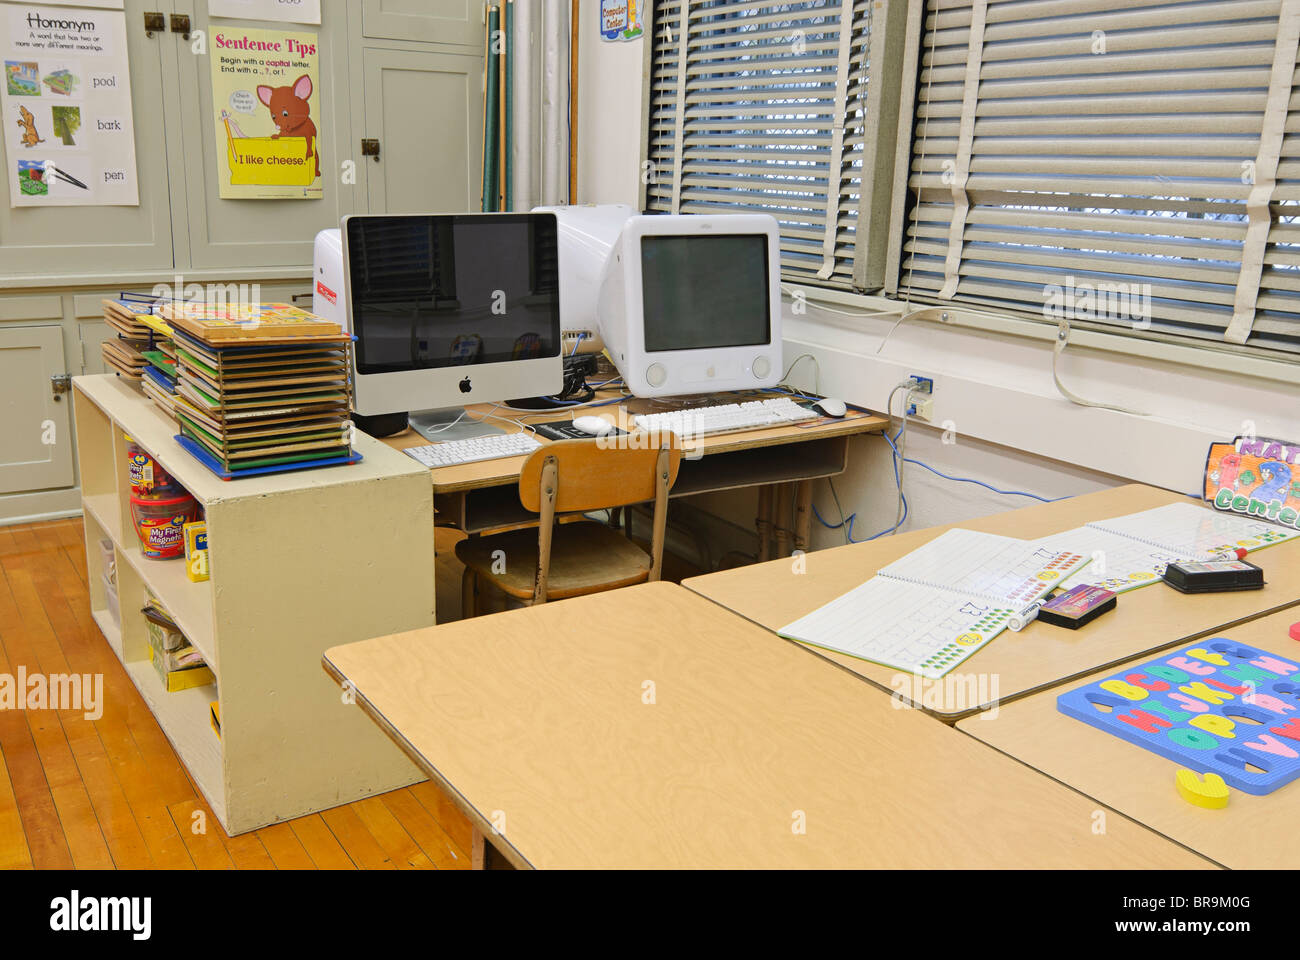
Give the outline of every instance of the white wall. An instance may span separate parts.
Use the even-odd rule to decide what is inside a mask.
[[[1058,393],[1052,379],[1052,342],[916,321],[903,324],[876,353],[895,318],[846,317],[809,304],[805,314],[785,313],[786,362],[807,351],[819,358],[821,393],[882,411],[891,388],[912,373],[935,378],[934,423],[952,422],[947,444],[940,429],[914,424],[909,430],[908,455],[949,474],[978,479],[1004,490],[1023,490],[1048,498],[1075,495],[1134,480],[1190,494],[1196,492],[1209,443],[1235,436],[1251,421],[1259,435],[1300,440],[1300,364],[1293,382],[1263,381],[1236,374],[1070,346],[1060,367],[1067,386],[1085,398],[1122,405],[1149,415],[1139,416],[1073,405]],[[597,28],[584,0],[584,46],[580,78],[581,198],[585,201],[638,203],[642,42],[593,46]],[[853,534],[857,540],[893,525],[897,502],[888,446],[881,438],[863,438],[852,443],[849,471],[834,483],[846,513],[858,512]],[[911,506],[905,530],[966,519],[1029,504],[1033,500],[997,494],[970,483],[954,483],[908,464],[903,484]],[[752,529],[754,497],[729,495],[701,498],[701,506]],[[839,520],[827,483],[818,483],[815,504],[826,521]],[[815,548],[843,542],[839,531],[815,530]],[[811,366],[804,362],[791,379],[806,390],[814,387]]]
[[[578,203],[622,203],[638,205],[640,189],[639,170],[642,129],[642,79],[645,36],[629,41],[606,41],[599,33],[599,0],[581,0],[581,19],[579,43],[578,156]]]

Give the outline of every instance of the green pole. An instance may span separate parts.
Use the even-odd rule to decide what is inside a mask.
[[[513,139],[514,107],[513,86],[514,64],[514,0],[507,0],[505,8],[505,43],[503,153],[504,159],[504,201],[503,210],[514,211],[513,185],[512,181],[513,169],[512,147]]]
[[[498,207],[498,169],[497,165],[499,125],[498,121],[499,101],[499,86],[498,58],[493,49],[500,29],[499,7],[494,5],[488,8],[488,40],[485,52],[485,84],[486,90],[484,123],[482,212],[495,212]]]

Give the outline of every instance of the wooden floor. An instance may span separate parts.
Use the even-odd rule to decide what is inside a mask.
[[[21,664],[30,672],[104,674],[104,714],[90,722],[78,711],[0,711],[0,868],[469,869],[472,826],[437,788],[428,782],[232,838],[224,833],[90,615],[81,520],[0,528],[0,673],[14,675]],[[451,593],[456,571],[440,571],[440,596]],[[206,833],[192,829],[198,820],[206,820]]]

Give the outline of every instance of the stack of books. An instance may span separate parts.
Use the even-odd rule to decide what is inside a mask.
[[[174,408],[181,432],[178,441],[194,456],[223,478],[355,462],[358,458],[351,449],[351,340],[336,324],[286,304],[260,304],[231,307],[179,303],[162,306],[161,315],[172,327],[176,359],[176,386]]]
[[[215,676],[200,654],[188,641],[161,602],[151,591],[146,591],[146,606],[141,610],[147,622],[151,659],[165,690],[174,692],[214,683]]]

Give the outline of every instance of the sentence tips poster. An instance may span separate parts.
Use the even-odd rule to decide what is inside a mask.
[[[212,26],[210,49],[220,197],[227,199],[318,199],[323,196],[318,34],[278,30]]]
[[[0,5],[0,64],[4,68],[0,100],[4,134],[4,175],[9,184],[11,206],[138,205],[139,200],[125,16],[123,11],[6,3]]]

